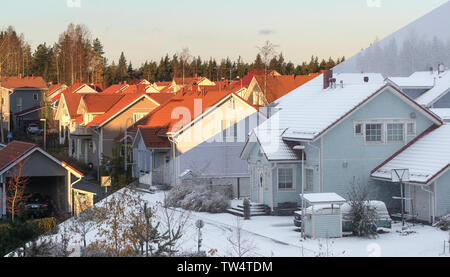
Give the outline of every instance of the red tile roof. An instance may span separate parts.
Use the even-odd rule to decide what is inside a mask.
[[[128,132],[136,132],[138,128],[141,129],[146,129],[145,134],[149,137],[144,137],[144,141],[147,146],[150,147],[153,141],[158,141],[158,146],[161,140],[155,136],[164,137],[169,132],[176,132],[180,130],[211,107],[215,105],[232,93],[228,90],[214,91],[201,92],[192,93],[192,91],[187,93],[181,92],[162,105],[151,112],[128,129]],[[182,117],[184,118],[172,118],[173,114],[173,111],[180,108],[187,109],[190,115],[190,118]],[[201,110],[199,111],[195,110],[195,104],[199,100],[201,100]],[[115,139],[122,139],[125,134],[122,134]]]
[[[39,106],[36,106],[22,111],[15,114],[17,116],[21,116],[27,114],[31,112],[33,112],[37,111],[41,109],[41,108],[40,104]]]
[[[129,94],[121,95],[121,98],[103,114],[101,115],[96,116],[92,121],[87,124],[87,128],[88,127],[95,125],[99,125],[100,126],[111,118],[113,117],[122,110],[124,109],[135,101],[144,96],[146,94],[142,94],[134,93],[133,94]]]
[[[250,72],[240,80],[238,80],[232,83],[232,86],[241,88],[241,84],[242,86],[242,88],[248,88],[254,76],[264,76],[264,72],[266,72],[266,74],[271,76],[274,75],[279,75],[278,72],[277,72],[273,70],[269,70],[263,71],[265,70],[258,70],[256,69]]]
[[[4,76],[0,78],[0,86],[10,89],[23,88],[34,88],[47,89],[46,83],[42,77],[24,77],[16,76],[8,77]]]
[[[52,94],[63,86],[63,84],[51,84],[48,88],[48,90],[47,95],[51,95]]]
[[[270,76],[266,76],[266,81],[264,75],[259,75],[254,77],[258,83],[262,91],[265,93],[266,99],[269,104],[275,101],[290,92],[306,83],[320,75],[318,72],[317,74],[303,75],[293,76],[295,75]]]
[[[84,103],[86,108],[86,112],[91,113],[104,113],[107,111],[121,99],[121,98],[125,96],[121,94],[110,94],[106,95],[100,94],[84,94],[81,99]]]
[[[30,143],[23,142],[17,141],[13,141],[5,147],[4,148],[0,150],[0,171],[3,170],[13,163],[19,159],[31,150],[38,146],[37,145]]]
[[[130,86],[129,84],[125,84],[119,83],[121,84],[114,84],[107,88],[101,93],[106,94],[111,94],[120,93],[125,89]]]

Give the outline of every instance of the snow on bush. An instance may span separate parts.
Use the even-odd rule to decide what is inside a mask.
[[[179,185],[174,188],[168,193],[166,201],[166,205],[173,207],[178,207],[183,209],[188,210],[199,212],[220,213],[225,212],[229,207],[229,201],[224,194],[214,190],[211,186],[187,185]]]
[[[446,214],[448,215],[443,216],[438,222],[433,225],[433,227],[435,227],[439,228],[444,231],[448,231],[450,228],[450,214]]]

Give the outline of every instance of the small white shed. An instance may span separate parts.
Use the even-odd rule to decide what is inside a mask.
[[[304,220],[305,233],[307,237],[316,238],[335,238],[342,237],[342,220],[341,205],[347,201],[342,197],[335,193],[314,193],[310,194],[303,194],[303,200],[310,206],[305,209]]]

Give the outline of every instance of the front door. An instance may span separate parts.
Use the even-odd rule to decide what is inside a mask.
[[[418,186],[412,186],[412,187],[414,191],[413,206],[415,211],[413,211],[414,215],[418,220],[423,221],[430,222],[431,220],[430,207],[430,194],[427,192],[423,190]]]
[[[259,168],[257,176],[258,192],[258,202],[260,203],[264,203],[264,191],[265,183],[264,168]]]

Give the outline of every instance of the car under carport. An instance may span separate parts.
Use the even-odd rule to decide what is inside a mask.
[[[77,170],[45,151],[35,144],[18,141],[13,141],[4,148],[0,150],[0,174],[1,192],[0,196],[1,200],[1,213],[4,217],[7,213],[6,204],[6,197],[8,181],[11,177],[19,174],[27,178],[25,193],[38,193],[45,197],[49,197],[54,210],[60,214],[73,214],[73,197],[74,185],[82,180],[83,174]]]

